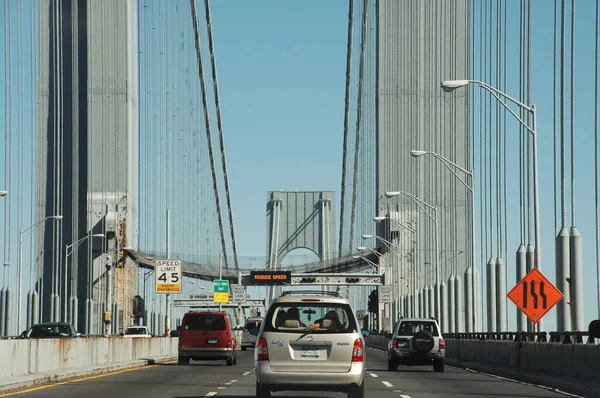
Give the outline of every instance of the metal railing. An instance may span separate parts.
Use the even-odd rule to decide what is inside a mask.
[[[442,336],[447,339],[467,340],[498,341],[528,342],[549,343],[576,344],[591,344],[596,344],[596,339],[590,336],[589,332],[585,331],[569,331],[567,332],[485,332],[463,333],[447,333]]]

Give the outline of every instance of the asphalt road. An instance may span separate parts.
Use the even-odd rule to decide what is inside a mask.
[[[254,397],[255,381],[253,370],[253,351],[238,352],[238,365],[230,367],[226,366],[224,361],[214,362],[192,362],[188,367],[175,364],[162,364],[60,383],[9,395],[30,398],[116,398],[120,397],[135,398],[194,398],[215,396],[223,398],[230,397]],[[551,397],[564,397],[564,395],[542,388],[515,382],[500,378],[447,367],[444,373],[433,373],[431,367],[400,367],[397,372],[388,372],[385,353],[369,349],[367,355],[366,397],[392,398],[467,397],[520,397],[524,398]],[[271,395],[275,397],[345,397],[345,394],[327,393],[279,392]]]

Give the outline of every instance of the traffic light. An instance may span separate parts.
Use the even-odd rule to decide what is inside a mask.
[[[378,292],[375,288],[370,294],[368,298],[368,311],[371,313],[378,313],[379,307],[378,296]]]

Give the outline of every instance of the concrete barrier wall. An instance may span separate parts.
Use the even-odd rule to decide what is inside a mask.
[[[600,379],[600,345],[592,344],[574,344],[525,342],[468,340],[445,339],[446,345],[446,357],[471,361],[478,361],[508,366],[521,369],[546,372],[564,376],[577,377],[596,381]],[[381,335],[372,335],[364,338],[368,347],[386,350],[389,339]]]
[[[7,340],[0,340],[0,378],[19,376],[34,373],[44,373],[96,366],[128,362],[140,359],[151,359],[177,355],[178,338],[157,338],[145,339],[105,338],[100,337],[96,338]]]
[[[600,345],[590,344],[535,343],[531,342],[492,341],[468,340],[460,340],[446,339],[446,353],[447,357],[498,364],[527,370],[540,371],[566,376],[583,378],[596,381],[600,379]]]

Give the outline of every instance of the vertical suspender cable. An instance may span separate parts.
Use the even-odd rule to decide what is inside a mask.
[[[557,42],[557,12],[556,12],[558,0],[554,0],[554,26],[553,24],[554,29],[553,64],[553,135],[553,183],[554,189],[553,193],[554,211],[554,231],[556,232],[558,229],[557,195],[557,134],[556,111],[557,102],[556,97],[557,82],[556,76],[557,66],[556,68],[557,58],[557,54],[556,50]]]
[[[570,131],[571,135],[570,140],[570,147],[571,179],[570,183],[571,187],[571,225],[576,226],[575,217],[575,186],[574,182],[575,174],[575,155],[574,148],[575,150],[574,139],[575,134],[574,127],[574,77],[575,73],[574,70],[575,66],[574,57],[575,35],[575,0],[572,0],[571,23],[571,40],[570,73]]]
[[[203,106],[208,149],[211,167],[213,187],[215,197],[218,216],[218,220],[223,256],[225,267],[228,267],[228,260],[224,232],[218,184],[212,142],[210,124],[210,117],[208,109],[206,88],[205,84],[201,47],[198,28],[195,0],[190,0],[194,33],[196,53],[197,53],[197,63],[199,74]]]
[[[354,227],[356,213],[357,185],[359,161],[360,141],[361,127],[363,86],[365,57],[366,41],[366,26],[368,10],[368,0],[363,0],[363,7],[362,23],[361,36],[361,48],[359,70],[358,98],[357,109],[356,131],[355,148],[353,170],[352,199],[351,218],[349,242],[350,252],[352,252],[352,249],[354,237]]]
[[[598,69],[599,55],[599,29],[598,25],[599,21],[599,5],[596,1],[595,20],[595,46],[594,79],[594,119],[595,141],[595,223],[596,237],[595,241],[596,245],[596,256],[597,278],[597,295],[598,317],[600,320],[600,267],[599,226],[598,197],[598,117]]]
[[[532,137],[527,129],[523,128],[523,132],[527,137],[527,241],[531,243],[531,189],[532,163],[530,154],[532,153]],[[526,84],[526,95],[527,103],[531,104],[531,0],[527,0],[527,57],[526,76],[525,80]],[[531,126],[531,113],[527,112],[527,125]],[[536,246],[536,250],[540,249]]]
[[[231,236],[235,267],[236,270],[239,269],[237,247],[235,238],[234,221],[232,212],[231,199],[225,150],[223,129],[218,86],[217,72],[213,38],[209,0],[205,0],[205,10],[209,45],[209,49],[211,61],[212,75],[216,109],[217,122],[222,163],[224,182],[230,227],[230,232]]]
[[[565,213],[565,158],[565,129],[564,106],[564,73],[565,71],[564,66],[565,56],[564,52],[565,32],[565,0],[561,0],[561,44],[560,77],[560,142],[561,152],[560,157],[561,179],[561,226],[566,226]]]
[[[519,202],[520,212],[520,221],[521,243],[525,244],[524,204],[524,197],[525,193],[524,184],[525,160],[523,144],[523,136],[522,127],[519,126],[519,178],[520,182],[519,187],[520,204]],[[524,31],[523,13],[524,11],[524,0],[521,0],[520,5],[520,41],[519,45],[520,49],[519,54],[519,94],[520,98],[523,98],[523,54],[524,48],[523,41],[525,36]],[[522,118],[523,111],[520,107],[518,111],[519,118]]]
[[[352,61],[353,27],[354,0],[348,0],[349,5],[348,18],[347,58],[346,63],[346,80],[345,99],[344,122],[343,142],[342,171],[341,183],[340,214],[339,241],[339,256],[341,257],[343,253],[344,223],[345,215],[346,178],[347,155],[348,141],[349,111]]]

